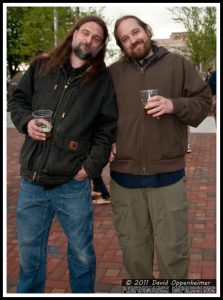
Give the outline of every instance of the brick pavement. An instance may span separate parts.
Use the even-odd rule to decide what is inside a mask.
[[[189,209],[189,233],[191,249],[190,251],[189,276],[190,279],[216,279],[216,176],[216,133],[193,133],[189,135],[192,148],[192,153],[186,155],[187,165],[186,170],[188,191]],[[129,278],[122,262],[122,254],[116,236],[112,219],[111,204],[104,204],[102,205],[94,205],[94,242],[97,260],[96,283],[95,287],[96,293],[120,293],[121,278]],[[21,144],[24,137],[13,128],[7,128],[7,221],[7,293],[14,293],[16,289],[18,269],[19,264],[15,220],[15,213],[19,182],[19,172],[18,157]],[[49,238],[48,251],[46,293],[70,293],[66,256],[66,239],[56,218],[52,225]],[[109,177],[108,166],[103,170],[103,177],[107,185],[109,184]],[[154,275],[159,276],[158,268],[155,257],[155,268]]]

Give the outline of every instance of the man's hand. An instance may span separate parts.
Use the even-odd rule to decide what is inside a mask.
[[[88,176],[83,167],[82,166],[82,170],[81,168],[75,176],[74,179],[79,180],[85,180]]]
[[[111,161],[115,160],[116,152],[116,145],[114,142],[112,145],[111,154],[110,152],[109,162],[113,162]]]
[[[171,100],[167,98],[157,95],[150,98],[144,108],[148,111],[146,113],[153,116],[154,117],[159,117],[163,115],[164,114],[171,114],[173,111],[173,104]]]
[[[41,141],[45,141],[46,139],[46,135],[43,131],[42,128],[37,125],[37,119],[33,119],[29,121],[27,127],[28,134],[32,139]],[[40,123],[48,126],[51,126],[47,120],[43,119],[39,119],[38,122],[42,122]]]

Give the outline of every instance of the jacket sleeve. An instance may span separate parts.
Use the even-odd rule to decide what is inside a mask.
[[[28,122],[28,121],[32,119],[32,105],[33,85],[34,87],[33,78],[34,66],[30,66],[28,69],[21,78],[10,99],[9,100],[8,105],[8,109],[11,113],[11,117],[12,121],[19,132],[23,133],[27,133],[27,129],[26,126]]]
[[[103,86],[101,87],[103,95],[102,96],[102,100],[100,112],[94,125],[94,129],[92,139],[92,145],[88,156],[86,160],[84,161],[83,166],[85,170],[90,178],[95,178],[101,175],[104,166],[108,163],[112,144],[114,140],[114,136],[117,126],[118,113],[115,94],[113,84],[109,75],[108,75],[105,82],[103,82]]]
[[[171,99],[173,103],[174,110],[173,112],[178,119],[190,126],[197,127],[207,116],[211,108],[212,101],[212,97],[210,89],[208,85],[201,77],[193,65],[186,59],[182,56],[182,67],[181,71],[182,81],[182,97],[177,98],[175,99]]]

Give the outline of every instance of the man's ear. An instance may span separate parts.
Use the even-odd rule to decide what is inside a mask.
[[[152,35],[152,34],[148,27],[146,28],[146,32],[151,39]]]

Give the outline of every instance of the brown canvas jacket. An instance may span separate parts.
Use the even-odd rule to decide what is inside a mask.
[[[124,58],[110,66],[110,70],[115,88],[119,112],[118,128],[116,139],[116,159],[112,162],[110,166],[113,171],[138,175],[148,175],[175,171],[185,167],[185,160],[184,158],[187,148],[188,126],[196,127],[206,118],[211,107],[211,93],[207,83],[205,83],[193,65],[185,58],[178,54],[170,52],[163,47],[159,47],[151,62],[142,68],[128,58]],[[159,120],[151,116],[145,114],[139,96],[139,91],[145,89],[151,89],[153,88],[158,89],[160,95],[172,100],[174,108],[173,113],[162,115]]]

